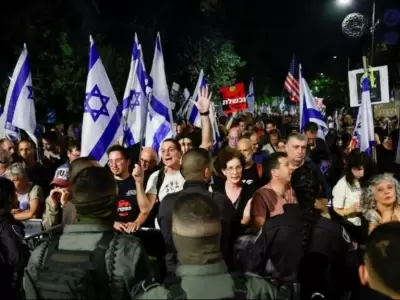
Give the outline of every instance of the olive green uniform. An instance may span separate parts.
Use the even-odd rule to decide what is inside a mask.
[[[106,269],[109,277],[110,289],[113,299],[134,299],[144,279],[148,278],[152,278],[152,271],[147,257],[142,247],[139,239],[132,235],[126,234],[121,234],[112,239],[109,247],[105,255]],[[58,248],[62,250],[93,251],[105,232],[113,231],[113,228],[97,220],[91,220],[90,222],[66,225],[60,238]],[[48,243],[44,242],[37,246],[32,253],[28,264],[25,270],[24,287],[27,299],[38,299],[36,288],[37,277],[40,262],[43,261],[42,254],[46,256]]]
[[[234,281],[224,262],[208,265],[181,265],[177,267],[176,276],[180,277],[181,281],[181,286],[185,293],[187,299],[214,299],[235,298],[235,292]],[[277,291],[275,286],[265,280],[261,277],[251,274],[246,274],[246,279],[247,299],[276,299]],[[157,284],[149,285],[143,284],[143,295],[138,295],[138,299],[170,299],[170,292],[162,286]]]

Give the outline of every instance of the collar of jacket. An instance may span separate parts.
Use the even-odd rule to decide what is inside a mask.
[[[219,262],[215,264],[201,265],[180,265],[178,266],[176,271],[176,275],[181,277],[186,276],[193,276],[214,275],[228,273],[228,270],[226,265],[224,261]]]
[[[75,224],[68,224],[64,226],[63,232],[80,232],[91,233],[98,232],[113,231],[113,224],[108,221],[103,220],[99,219],[83,217],[78,217],[77,219],[77,223]]]
[[[183,186],[184,188],[185,189],[191,187],[199,187],[203,189],[208,190],[210,184],[204,181],[198,180],[186,180]]]

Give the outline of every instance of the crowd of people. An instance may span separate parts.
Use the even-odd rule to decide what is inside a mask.
[[[340,129],[331,130],[324,139],[317,138],[318,126],[310,122],[300,134],[292,116],[270,118],[265,115],[235,114],[228,120],[220,117],[221,144],[215,147],[209,115],[210,98],[202,90],[198,102],[202,125],[200,129],[184,123],[175,124],[176,137],[163,141],[159,154],[151,148],[113,146],[108,149],[108,164],[104,167],[89,157],[80,157],[79,140],[65,136],[60,128],[53,128],[42,135],[39,150],[32,141],[24,140],[14,143],[8,139],[0,140],[0,285],[7,299],[400,299],[397,258],[400,232],[400,190],[395,157],[398,140],[398,129],[389,132],[376,128],[377,160],[351,147],[351,125],[344,117]],[[22,222],[40,218],[44,232],[28,251]]]

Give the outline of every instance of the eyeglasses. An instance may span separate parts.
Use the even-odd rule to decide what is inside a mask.
[[[152,162],[153,161],[145,160],[140,158],[139,162],[142,164],[151,164]]]

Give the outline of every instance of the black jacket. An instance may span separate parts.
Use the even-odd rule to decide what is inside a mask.
[[[211,192],[208,190],[209,184],[201,181],[187,180],[184,184],[182,191],[169,194],[162,199],[160,206],[158,216],[158,221],[166,246],[166,263],[168,271],[173,271],[177,263],[176,249],[175,249],[172,238],[172,211],[175,200],[186,194],[194,194],[192,193],[204,194],[213,198],[220,209],[222,222],[221,250],[225,261],[230,271],[233,267],[233,246],[239,234],[240,228],[240,221],[237,217],[236,209],[226,195],[218,192]]]
[[[22,223],[15,220],[13,216],[8,212],[3,211],[5,210],[0,210],[0,290],[5,299],[22,299],[23,292],[22,291],[22,282],[24,269],[29,259],[29,251],[24,239],[24,227]]]
[[[315,291],[324,295],[326,299],[339,299],[345,293],[357,284],[357,257],[356,252],[352,250],[351,241],[347,233],[340,223],[326,218],[320,217],[314,226],[310,244],[308,249],[305,253],[302,246],[303,236],[303,224],[300,210],[297,204],[284,205],[284,213],[269,219],[265,224],[257,239],[250,249],[248,270],[264,276],[266,266],[270,276],[282,284],[300,282],[302,292],[308,300]]]

